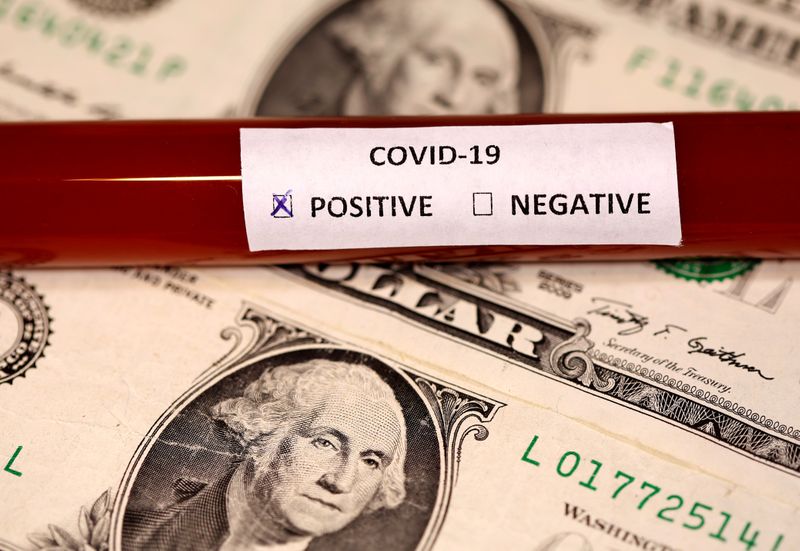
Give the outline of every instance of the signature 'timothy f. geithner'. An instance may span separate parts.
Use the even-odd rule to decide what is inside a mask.
[[[746,354],[730,350],[726,350],[722,347],[716,348],[706,347],[704,343],[707,337],[696,337],[689,340],[687,343],[690,348],[689,354],[703,354],[717,358],[721,363],[725,363],[746,371],[756,373],[762,378],[766,380],[774,380],[774,377],[766,376],[759,368],[741,362],[737,360]]]

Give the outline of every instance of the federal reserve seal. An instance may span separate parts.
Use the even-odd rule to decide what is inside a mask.
[[[761,261],[757,259],[745,258],[741,259],[723,258],[693,258],[688,259],[668,259],[655,261],[656,267],[674,276],[687,280],[705,282],[726,280],[737,277],[753,269]]]
[[[74,3],[82,7],[98,13],[110,15],[123,15],[136,14],[148,11],[166,2],[166,0],[73,0]]]
[[[27,370],[33,368],[38,360],[42,357],[50,335],[50,320],[48,310],[41,297],[34,288],[23,279],[8,272],[0,272],[0,384],[13,382],[16,377],[23,376]]]

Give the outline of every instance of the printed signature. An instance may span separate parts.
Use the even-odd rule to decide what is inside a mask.
[[[750,372],[758,374],[762,378],[766,380],[774,380],[774,377],[770,377],[764,374],[759,368],[739,361],[745,354],[731,350],[727,350],[723,347],[716,348],[705,345],[706,336],[691,338],[687,343],[690,349],[688,354],[702,354],[717,358],[719,362]]]
[[[591,302],[600,304],[595,308],[589,310],[588,314],[606,317],[624,327],[619,330],[617,334],[621,336],[631,335],[641,332],[650,322],[649,318],[645,315],[632,310],[633,306],[629,304],[611,299],[599,297],[592,297]]]

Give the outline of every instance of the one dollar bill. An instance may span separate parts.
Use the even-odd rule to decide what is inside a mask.
[[[566,319],[544,309],[518,306],[429,273],[392,269],[353,274],[347,285],[344,268],[307,267],[249,271],[262,290],[232,286],[216,272],[158,269],[4,274],[0,324],[18,329],[16,363],[2,367],[2,458],[0,514],[5,518],[0,546],[10,549],[253,549],[265,546],[318,549],[794,549],[798,540],[797,445],[756,424],[592,357],[592,321]],[[715,426],[748,442],[738,448],[712,432]],[[779,461],[788,448],[794,454],[791,466]],[[655,408],[670,403],[676,415]]]

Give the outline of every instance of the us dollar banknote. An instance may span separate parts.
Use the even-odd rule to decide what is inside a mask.
[[[371,265],[311,265],[288,269],[310,287],[320,287],[327,292],[364,301],[385,313],[448,333],[461,345],[487,347],[519,363],[523,370],[560,377],[576,388],[671,424],[764,465],[792,474],[800,473],[800,420],[794,407],[800,381],[791,353],[786,355],[788,334],[800,318],[800,301],[792,286],[800,268],[798,261],[764,263],[752,260],[704,259],[644,263],[496,264],[450,264],[407,266]],[[581,360],[559,366],[550,353],[549,367],[538,348],[550,349],[557,344],[539,323],[542,310],[575,322],[571,331],[582,336]],[[288,296],[277,283],[264,276],[267,270],[225,270],[213,271],[238,288],[266,296]],[[512,394],[516,387],[492,368],[478,362],[459,365],[459,373]],[[329,314],[334,321],[338,311],[314,309],[311,315]],[[301,304],[304,289],[288,300]]]
[[[783,435],[598,358],[591,353],[595,319],[562,317],[544,308],[525,307],[431,267],[309,266],[250,271],[262,291],[248,292],[221,272],[165,268],[1,274],[0,322],[8,339],[0,383],[2,549],[533,549],[537,550],[598,549],[794,549],[799,537],[797,433]],[[737,447],[706,429],[714,424],[752,445]],[[664,415],[652,405],[661,402],[686,411],[684,417]],[[752,447],[769,441],[773,452],[759,457]],[[790,391],[775,393],[773,401],[793,402]]]
[[[1,0],[0,5],[0,118],[5,119],[60,119],[239,116],[300,116],[390,114],[451,114],[559,111],[744,110],[796,109],[800,101],[797,78],[800,71],[800,8],[795,0],[406,0],[300,0],[293,2],[182,0]]]

